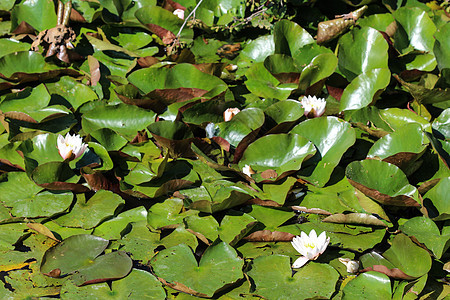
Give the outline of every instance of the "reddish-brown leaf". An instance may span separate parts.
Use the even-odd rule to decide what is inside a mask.
[[[244,238],[246,240],[252,242],[287,242],[292,241],[292,239],[296,236],[290,233],[275,231],[265,230],[261,230],[263,231],[257,231],[251,234]]]

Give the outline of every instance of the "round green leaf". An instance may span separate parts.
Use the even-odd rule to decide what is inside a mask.
[[[413,236],[420,242],[425,244],[429,249],[433,251],[434,255],[439,259],[442,255],[448,248],[450,245],[446,245],[450,238],[449,234],[445,235],[441,235],[439,229],[435,223],[431,219],[424,217],[416,217],[409,220],[399,228],[401,231],[409,236]]]
[[[376,97],[386,88],[390,81],[390,73],[389,69],[373,69],[360,74],[345,88],[341,98],[340,107],[340,111],[360,109],[374,103],[376,101]]]
[[[145,94],[147,94],[155,90],[186,88],[193,88],[208,91],[203,97],[213,97],[218,95],[226,90],[227,86],[222,80],[212,75],[202,72],[190,64],[178,64],[169,69],[165,68],[147,68],[135,71],[128,76],[129,82],[135,86]]]
[[[239,167],[243,169],[245,165],[249,165],[257,174],[253,175],[258,182],[269,178],[264,178],[261,174],[262,172],[270,169],[276,172],[278,176],[271,176],[272,180],[277,178],[285,172],[290,171],[299,170],[304,160],[314,155],[316,151],[314,145],[306,139],[296,134],[275,134],[265,136],[257,140],[248,146],[243,155],[239,163]]]
[[[142,7],[135,12],[135,16],[141,23],[145,25],[156,34],[161,33],[159,28],[167,30],[172,33],[172,35],[175,39],[175,35],[177,35],[184,21],[173,14],[168,10],[158,6],[154,5],[147,5]],[[183,40],[188,42],[192,41],[193,35],[193,31],[190,27],[185,26],[181,32],[180,36]],[[167,36],[171,36],[169,33]],[[162,38],[164,36],[159,36]]]
[[[286,20],[279,20],[275,25],[273,31],[275,47],[275,54],[283,54],[290,55],[295,52],[300,48],[305,45],[309,44],[314,43],[314,40],[308,32],[297,24],[293,22]]]
[[[104,128],[108,128],[124,135],[131,140],[138,132],[144,129],[149,125],[154,122],[155,113],[151,111],[147,111],[136,106],[121,104],[116,105],[100,105],[82,115],[82,127],[85,132],[89,132]]]
[[[121,213],[117,216],[113,218],[102,223],[95,228],[93,234],[100,237],[108,239],[120,239],[124,230],[130,223],[135,222],[145,221],[147,218],[147,210],[142,206],[136,208],[125,211]]]
[[[182,212],[183,206],[183,200],[173,197],[167,199],[162,203],[156,203],[149,209],[147,219],[149,226],[155,229],[158,229],[162,227],[179,224],[182,224],[185,217],[197,212],[191,211]]]
[[[351,31],[340,38],[339,42],[338,63],[340,71],[351,81],[360,74],[377,68],[388,69],[388,45],[382,35],[375,29],[368,27],[362,27],[361,29],[355,28]]]
[[[446,220],[450,219],[450,195],[448,192],[448,187],[450,183],[450,177],[444,177],[431,189],[423,196],[424,206],[429,210],[429,216],[436,220]]]
[[[323,53],[325,54],[320,54],[312,59],[312,60],[302,71],[299,81],[299,87],[301,90],[305,90],[314,84],[332,75],[336,68],[338,63],[338,59],[334,54],[328,53]]]
[[[80,269],[70,279],[78,286],[87,284],[107,281],[122,278],[128,274],[132,268],[133,263],[129,256],[123,251],[115,251],[117,252],[108,253],[104,255],[97,257],[94,261]]]
[[[78,287],[70,280],[65,281],[61,289],[61,299],[73,300],[82,299],[129,299],[158,300],[166,298],[166,293],[162,287],[160,282],[150,273],[139,269],[133,269],[131,273],[124,278],[117,280],[111,282],[111,290],[107,283],[94,284],[81,287]]]
[[[102,221],[113,216],[119,206],[124,205],[124,200],[118,195],[106,190],[99,190],[90,199],[86,201],[80,197],[78,198],[76,203],[70,212],[54,220],[58,225],[69,227],[81,227],[85,229],[90,229],[94,227]]]
[[[448,38],[450,34],[450,23],[446,23],[446,24],[438,29],[434,34],[436,40],[434,46],[433,51],[436,57],[437,62],[438,66],[441,71],[445,68],[450,68],[450,42]]]
[[[41,84],[36,87],[32,88],[28,87],[21,91],[20,92],[8,94],[0,98],[0,110],[4,112],[14,111],[23,112],[31,112],[43,109],[49,104],[50,100],[50,96],[44,84]]]
[[[346,169],[345,174],[347,178],[353,186],[361,191],[366,195],[374,199],[383,204],[389,205],[408,206],[419,206],[418,193],[417,189],[414,186],[410,185],[406,176],[399,168],[392,164],[386,162],[373,159],[368,159],[361,161],[355,161],[349,164]]]
[[[264,121],[264,114],[262,110],[258,108],[249,108],[241,111],[228,122],[223,122],[217,125],[219,129],[218,135],[228,141],[232,146],[236,147],[242,140],[246,136],[252,132],[258,129],[263,125]]]
[[[434,39],[433,35],[436,31],[436,27],[431,19],[425,11],[417,7],[401,7],[394,12],[393,15],[397,22],[403,30],[397,30],[394,36],[395,43],[394,44],[396,48],[404,52],[411,50],[407,47],[410,46],[419,51],[432,52],[434,44]],[[406,38],[399,36],[406,33]]]
[[[389,277],[384,274],[372,271],[358,275],[359,276],[352,280],[344,287],[342,300],[360,299],[369,300],[387,299],[391,299],[392,292],[391,289],[391,283]]]
[[[406,159],[403,157],[411,153],[418,154],[425,150],[427,145],[425,136],[420,125],[416,123],[409,123],[376,141],[369,151],[367,155],[368,158],[378,158],[385,159],[393,156],[398,153],[400,156],[397,155],[397,162]],[[392,162],[398,166],[400,165],[396,162]]]
[[[293,122],[301,118],[304,114],[304,110],[300,102],[292,99],[288,99],[283,101],[279,101],[268,107],[264,112],[265,114],[278,124],[286,122]]]
[[[256,288],[255,293],[267,299],[298,299],[321,298],[330,298],[334,292],[336,283],[339,277],[338,273],[334,268],[329,265],[310,262],[292,276],[292,271],[289,257],[282,255],[272,255],[270,256],[261,256],[254,259],[251,268],[252,269],[246,273],[251,277],[255,284]]]
[[[383,256],[391,262],[394,266],[398,268],[405,273],[405,274],[414,278],[417,278],[425,274],[430,270],[432,262],[430,255],[427,250],[423,249],[412,242],[411,239],[403,234],[398,234],[392,242],[392,246],[388,250],[383,253]]]
[[[12,30],[16,29],[17,25],[18,27],[22,21],[26,22],[38,31],[42,31],[57,26],[57,21],[56,10],[53,1],[49,0],[33,1],[35,0],[25,0],[15,5],[11,13],[11,24]]]
[[[307,120],[301,123],[291,130],[291,133],[296,133],[313,142],[319,151],[321,158],[313,172],[308,178],[309,181],[318,186],[324,186],[328,181],[335,167],[336,167],[345,151],[355,143],[356,135],[354,130],[349,123],[335,117],[321,117]]]
[[[92,235],[76,235],[70,237],[53,247],[47,250],[42,260],[41,268],[41,272],[49,274],[53,270],[59,269],[62,275],[68,274],[87,266],[91,265],[93,260],[105,250],[109,243],[109,241]]]
[[[245,83],[249,91],[258,96],[265,98],[275,98],[280,100],[284,100],[288,98],[292,91],[297,88],[297,84],[289,83],[281,84],[280,81],[269,72],[264,65],[264,63],[255,63],[246,71],[245,76],[247,77],[247,81]]]
[[[164,280],[167,284],[173,288],[199,296],[207,297],[211,297],[214,293],[225,285],[233,283],[243,277],[242,273],[243,261],[237,255],[234,249],[224,242],[220,242],[209,247],[202,256],[198,264],[190,248],[184,244],[160,251],[151,261],[152,266],[156,276]]]
[[[10,207],[12,215],[18,217],[27,217],[32,218],[37,217],[52,216],[65,210],[69,207],[72,201],[73,197],[72,193],[68,192],[53,191],[43,191],[43,189],[30,180],[26,174],[22,172],[9,172],[6,181],[0,182],[0,193],[2,196],[1,201],[5,206]]]

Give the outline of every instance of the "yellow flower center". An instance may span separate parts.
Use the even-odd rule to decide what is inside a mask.
[[[313,249],[317,246],[316,245],[312,243],[308,243],[303,245],[305,246],[304,247]]]

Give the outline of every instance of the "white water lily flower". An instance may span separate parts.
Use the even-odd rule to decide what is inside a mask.
[[[326,102],[325,99],[321,98],[317,98],[316,96],[304,96],[300,102],[304,109],[304,115],[310,117],[320,117],[325,111]]]
[[[176,9],[173,13],[175,15],[179,18],[184,20],[184,10],[180,9]]]
[[[64,160],[69,159],[75,159],[81,156],[85,151],[88,145],[82,142],[82,138],[78,135],[74,134],[73,136],[67,133],[65,137],[59,135],[57,139],[57,147],[61,156]]]
[[[320,254],[322,254],[326,249],[331,239],[326,237],[326,233],[324,230],[318,237],[314,229],[312,229],[309,235],[302,231],[300,236],[294,237],[292,241],[292,245],[302,256],[296,260],[292,266],[294,268],[300,268],[310,260],[316,260]]]
[[[251,177],[252,174],[255,174],[255,172],[250,166],[246,164],[243,169],[242,172],[248,176]]]
[[[358,271],[359,267],[359,262],[354,260],[352,260],[348,258],[339,258],[339,261],[345,265],[348,273],[355,273]]]
[[[225,122],[229,121],[236,115],[241,111],[237,108],[227,108],[223,114]]]

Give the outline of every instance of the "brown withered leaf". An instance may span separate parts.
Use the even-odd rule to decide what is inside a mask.
[[[420,204],[414,199],[405,195],[401,195],[394,197],[384,194],[374,189],[365,186],[361,184],[350,179],[348,180],[352,186],[359,190],[367,196],[385,205],[402,206],[420,207]]]
[[[26,226],[35,231],[46,236],[55,241],[60,242],[62,242],[61,241],[57,239],[49,229],[44,225],[40,223],[27,223]]]
[[[23,21],[11,32],[15,35],[24,34],[35,34],[36,30],[30,25],[27,22]]]
[[[61,274],[61,270],[58,268],[56,269],[54,269],[48,273],[43,273],[44,275],[55,278],[59,278]]]
[[[172,8],[176,10],[176,9],[187,10],[185,9],[187,8],[182,5],[172,0],[166,0],[166,3],[169,4]]]
[[[143,68],[149,67],[161,61],[158,60],[158,59],[152,56],[147,56],[143,57],[139,57],[137,60],[138,65]]]
[[[327,90],[329,94],[330,95],[337,100],[340,101],[344,90],[343,88],[335,87],[328,85],[326,85]]]
[[[87,187],[81,184],[74,183],[62,182],[56,181],[58,182],[46,183],[42,183],[40,184],[36,183],[37,185],[49,190],[65,191],[69,190],[74,192],[77,193],[84,193],[89,191],[91,190]]]
[[[162,42],[167,45],[172,43],[176,38],[175,34],[168,30],[158,25],[154,24],[145,24],[149,30],[155,34],[160,38],[161,38]]]
[[[387,267],[383,265],[373,265],[372,267],[368,267],[360,271],[361,273],[370,271],[374,271],[385,274],[386,275],[391,278],[398,279],[408,279],[406,280],[414,279],[414,277],[412,277],[404,273],[404,272],[397,268],[390,269]]]
[[[209,298],[208,295],[201,293],[198,292],[188,287],[181,283],[174,281],[169,283],[162,278],[158,277],[158,280],[165,285],[176,290],[192,295],[199,297],[205,298]]]
[[[145,95],[146,97],[164,102],[167,105],[178,102],[182,102],[190,100],[194,98],[203,96],[209,91],[197,88],[191,88],[179,87],[181,88],[169,89],[156,89]]]
[[[82,23],[86,23],[86,19],[76,10],[73,7],[71,10],[70,16],[70,20],[76,22]]]
[[[278,175],[276,171],[272,169],[267,169],[269,170],[266,170],[261,173],[261,177],[265,179],[269,179],[278,177]]]
[[[404,152],[400,152],[388,157],[383,159],[383,161],[396,165],[398,167],[403,170],[412,163],[414,163],[421,154],[419,153]]]
[[[100,79],[101,75],[100,68],[100,64],[98,60],[94,57],[90,55],[88,57],[88,61],[90,72],[91,77],[90,78],[90,85],[92,86],[96,86]]]
[[[216,143],[223,149],[228,152],[230,151],[230,147],[231,147],[230,143],[224,139],[220,137],[212,137],[211,139]]]
[[[277,202],[276,202],[272,200],[264,200],[257,198],[253,198],[249,200],[244,204],[249,205],[251,205],[255,204],[260,206],[275,207],[281,207],[282,205]]]
[[[328,215],[332,215],[332,213],[322,209],[318,208],[308,208],[300,206],[292,206],[290,207],[294,210],[303,212],[308,213],[317,214]]]
[[[222,73],[222,70],[225,68],[225,64],[223,63],[203,63],[199,64],[194,64],[192,65],[200,71],[207,74],[215,76],[220,77]]]
[[[262,231],[257,231],[245,237],[244,239],[251,242],[287,242],[292,241],[292,240],[295,236],[295,235],[285,232],[276,231],[264,230],[260,230]]]

